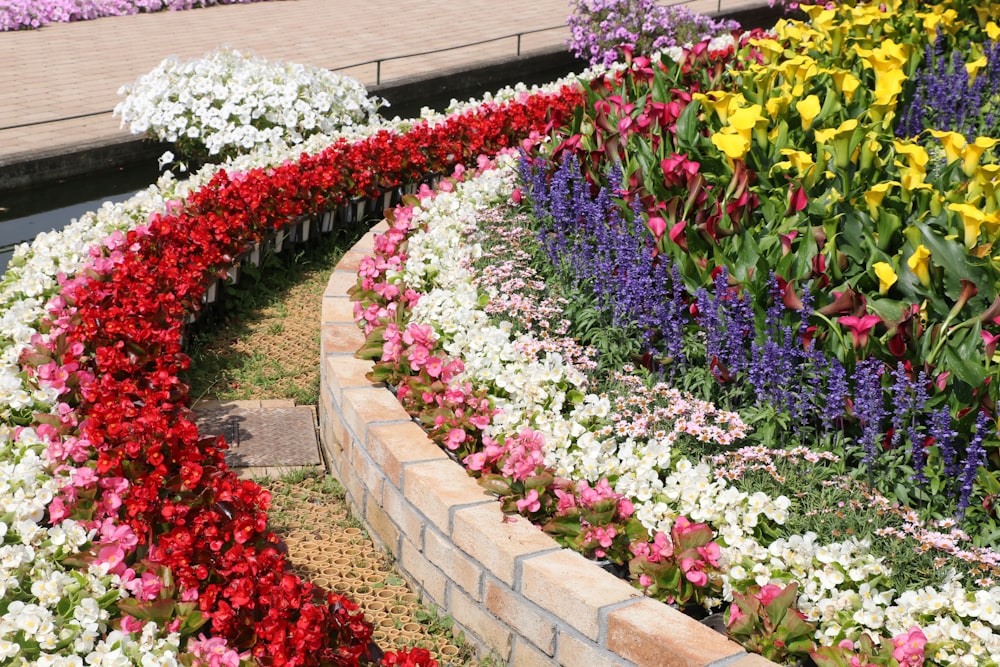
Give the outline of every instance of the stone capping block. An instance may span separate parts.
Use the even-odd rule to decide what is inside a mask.
[[[600,608],[622,603],[641,597],[642,593],[625,582],[610,574],[606,577],[598,575],[599,569],[581,555],[565,548],[523,560],[519,590],[525,598],[548,610],[590,639],[597,641],[601,635]]]
[[[380,466],[387,478],[398,488],[402,486],[402,474],[405,465],[415,462],[437,460],[447,460],[447,456],[442,449],[427,438],[422,428],[412,421],[405,423],[379,424],[368,425],[367,450],[375,464]]]
[[[452,513],[458,508],[479,504],[495,504],[495,499],[491,496],[472,478],[466,475],[458,465],[449,459],[409,464],[403,471],[403,488],[406,499],[444,534],[451,535],[452,527]]]
[[[658,667],[701,667],[716,661],[747,653],[742,647],[716,632],[703,636],[704,625],[683,614],[663,614],[663,605],[651,599],[645,599],[636,603],[610,612],[607,618],[607,642],[609,649],[641,666]],[[674,645],[671,651],[665,653],[656,643],[657,637],[670,636]]]
[[[454,515],[454,523],[451,536],[456,546],[479,562],[498,579],[513,588],[521,559],[561,548],[554,540],[524,519],[519,518],[514,521],[506,521],[498,502],[491,503],[457,510]]]
[[[744,652],[742,648],[709,628],[659,602],[642,597],[638,590],[557,543],[525,519],[505,519],[498,505],[463,469],[426,438],[388,389],[367,382],[365,362],[336,365],[364,344],[363,332],[350,322],[339,320],[349,313],[343,300],[357,276],[347,269],[361,260],[352,253],[331,275],[326,291],[321,341],[322,380],[320,410],[324,438],[341,438],[341,442],[323,442],[330,463],[371,528],[392,550],[404,575],[464,627],[488,636],[474,636],[511,664],[542,665],[552,655],[551,664],[572,667],[586,664],[598,667],[648,665],[664,667],[778,667],[773,662]],[[351,250],[360,253],[373,247],[374,236],[370,231]],[[447,563],[434,560],[452,554],[442,560],[465,564],[465,573],[447,571]],[[473,590],[476,568],[483,569],[481,591]],[[381,494],[365,485],[376,477],[382,482]],[[353,468],[357,463],[376,466],[381,473]],[[428,530],[433,530],[434,545],[426,544]],[[384,220],[372,230],[387,230]],[[358,448],[367,455],[351,454]]]

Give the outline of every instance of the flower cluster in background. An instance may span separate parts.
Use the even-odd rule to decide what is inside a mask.
[[[738,29],[739,24],[731,20],[717,20],[695,13],[683,4],[663,5],[654,0],[573,0],[571,4],[573,11],[567,21],[571,34],[568,45],[575,56],[592,64],[608,65],[624,59],[624,51],[648,54],[674,47],[689,45]]]
[[[153,12],[165,10],[183,10],[220,4],[233,4],[259,1],[261,0],[3,0],[0,4],[0,31],[7,31],[38,28],[49,23],[89,20],[109,16],[122,16],[145,12]]]
[[[113,111],[134,134],[144,134],[159,141],[174,142],[182,155],[196,158],[249,152],[261,146],[295,146],[312,134],[330,135],[350,126],[363,125],[376,114],[382,102],[376,98],[369,98],[366,88],[358,81],[323,69],[299,64],[272,62],[231,49],[220,49],[197,59],[182,61],[170,56],[134,83],[119,90],[126,97]]]

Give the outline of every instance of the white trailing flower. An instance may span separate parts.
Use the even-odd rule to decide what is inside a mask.
[[[136,134],[146,134],[156,139],[194,146],[212,155],[228,152],[247,152],[263,145],[297,145],[311,134],[335,132],[343,127],[363,124],[376,113],[382,102],[376,98],[369,98],[365,87],[357,80],[322,69],[300,64],[272,62],[231,49],[220,49],[200,58],[183,62],[171,56],[130,86],[124,86],[118,91],[127,98],[115,107],[114,113]]]

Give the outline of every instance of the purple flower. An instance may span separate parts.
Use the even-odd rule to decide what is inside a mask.
[[[992,420],[985,411],[980,410],[977,417],[974,435],[966,451],[966,460],[962,471],[958,507],[958,518],[963,519],[967,508],[969,507],[975,479],[979,468],[986,463],[986,453],[982,444]]]

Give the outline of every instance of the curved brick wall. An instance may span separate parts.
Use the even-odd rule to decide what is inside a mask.
[[[374,233],[387,229],[383,221],[346,254],[329,280],[322,304],[321,391],[319,407],[321,438],[330,471],[341,481],[354,508],[376,540],[392,552],[401,573],[422,597],[450,614],[468,635],[514,666],[608,667],[615,664],[666,667],[776,667],[772,662],[745,652],[739,645],[665,605],[644,597],[631,586],[557,543],[525,520],[504,522],[498,503],[425,435],[382,384],[373,384],[365,378],[372,365],[353,356],[365,339],[353,321],[353,306],[346,293],[355,284],[359,260],[372,250]]]

